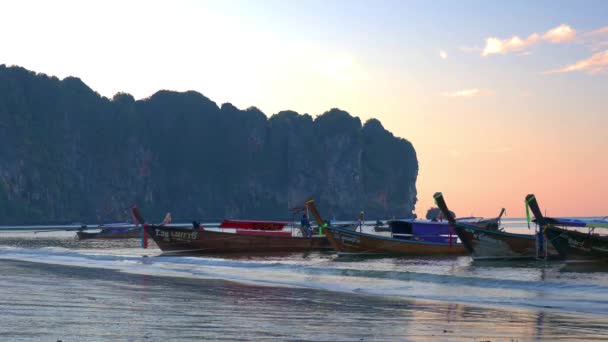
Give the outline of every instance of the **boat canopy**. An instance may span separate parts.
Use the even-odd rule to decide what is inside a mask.
[[[243,229],[258,230],[282,230],[290,222],[284,221],[267,221],[245,220],[224,220],[219,227],[222,228]]]
[[[581,219],[557,218],[545,217],[544,220],[546,222],[558,226],[578,227],[599,228],[608,228],[608,220],[594,219],[587,219],[589,220]],[[536,223],[537,221],[536,219],[532,220]]]
[[[450,225],[446,222],[432,222],[410,221],[391,221],[390,224],[393,238],[404,239],[412,239],[422,241],[441,243],[449,243],[452,238],[455,242],[455,236],[451,238],[452,233]]]

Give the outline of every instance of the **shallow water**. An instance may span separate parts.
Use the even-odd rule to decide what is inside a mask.
[[[224,281],[128,274],[105,269],[48,265],[5,260],[0,263],[0,309],[3,318],[0,324],[0,339],[14,341],[76,341],[95,340],[154,341],[203,339],[208,340],[258,340],[339,341],[406,340],[410,341],[441,340],[485,341],[536,340],[598,340],[608,338],[604,316],[525,310],[507,310],[452,303],[434,302],[286,287],[259,287]]]
[[[140,250],[138,240],[75,240],[72,233],[37,233],[0,233],[0,310],[3,319],[0,325],[0,339],[50,340],[57,339],[70,340],[105,339],[138,340],[188,339],[192,338],[264,340],[268,338],[306,340],[422,340],[426,338],[467,340],[488,338],[492,340],[567,339],[608,339],[608,264],[523,261],[513,262],[473,262],[469,257],[447,258],[347,258],[320,253],[259,256],[192,257],[162,256],[159,249]],[[527,230],[518,223],[510,229]]]

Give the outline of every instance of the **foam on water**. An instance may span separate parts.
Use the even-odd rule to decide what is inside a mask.
[[[515,262],[473,262],[469,257],[447,258],[387,258],[369,259],[336,257],[332,254],[313,253],[258,257],[207,257],[163,256],[157,248],[141,250],[137,239],[120,240],[78,241],[73,238],[73,233],[47,233],[37,234],[19,233],[0,236],[0,259],[16,260],[70,266],[110,269],[126,273],[201,279],[220,279],[259,285],[299,287],[377,296],[390,296],[503,307],[539,308],[563,311],[608,314],[608,264],[569,264],[562,262],[519,261]],[[507,231],[527,232],[527,223],[522,219],[508,221]]]
[[[201,279],[221,279],[259,285],[301,287],[378,296],[392,296],[503,307],[508,306],[603,314],[608,313],[608,277],[606,273],[568,270],[572,266],[560,262],[550,263],[531,262],[525,263],[474,263],[467,257],[451,259],[372,259],[344,260],[328,254],[318,254],[229,259],[217,257],[198,257],[160,256],[160,250],[143,250],[134,248],[78,250],[60,247],[40,248],[6,247],[0,247],[0,259],[4,259],[72,266],[110,269],[128,273]]]

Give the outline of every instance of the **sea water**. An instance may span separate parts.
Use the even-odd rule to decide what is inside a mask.
[[[608,338],[608,263],[571,263],[560,261],[474,261],[468,256],[445,258],[375,258],[339,257],[332,253],[306,253],[258,256],[164,256],[158,248],[140,249],[138,239],[77,241],[71,232],[49,232],[43,233],[15,232],[0,234],[0,314],[0,340],[51,340],[47,337],[65,340],[149,340],[206,338],[215,339],[373,340],[476,339],[583,339]],[[522,220],[506,220],[507,231],[528,233],[527,223]]]

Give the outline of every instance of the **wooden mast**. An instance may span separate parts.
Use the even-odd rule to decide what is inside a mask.
[[[320,215],[316,207],[314,200],[310,197],[306,202],[305,204],[307,209],[312,213],[315,218],[315,220],[319,226],[321,226],[325,223],[321,216]]]

